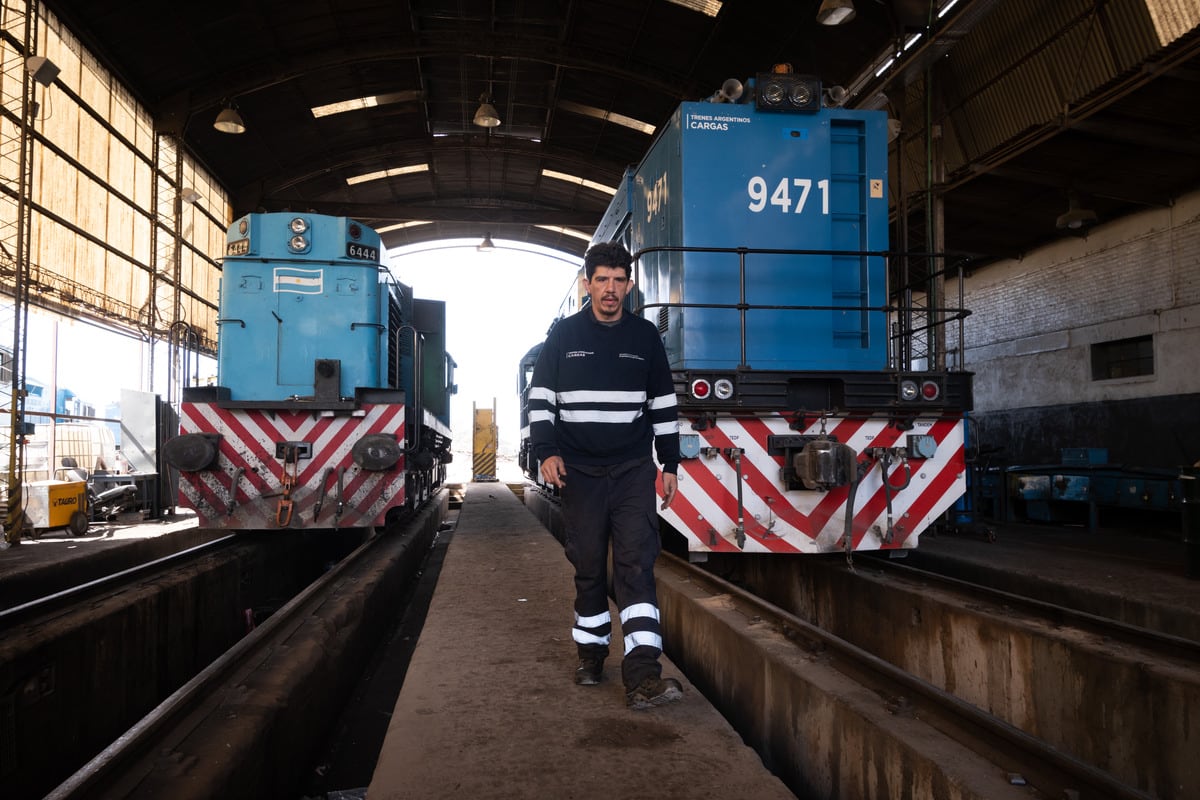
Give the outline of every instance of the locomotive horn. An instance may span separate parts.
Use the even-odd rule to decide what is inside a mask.
[[[827,101],[826,105],[836,107],[842,105],[847,96],[847,92],[845,88],[839,85],[834,85],[825,89]]]
[[[744,89],[742,82],[734,78],[730,78],[724,81],[720,89],[709,98],[709,102],[735,102],[742,96]]]

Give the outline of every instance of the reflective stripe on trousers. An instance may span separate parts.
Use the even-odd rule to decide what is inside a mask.
[[[611,622],[604,616],[608,614],[608,550],[611,543],[613,566],[613,590],[621,616],[624,641],[623,681],[629,689],[647,677],[660,675],[661,633],[653,571],[653,566],[660,549],[655,483],[658,471],[650,457],[611,466],[566,465],[565,487],[562,491],[566,555],[574,567],[576,592],[575,611],[577,619],[604,623],[576,626],[572,632],[582,657],[602,657],[607,654]]]

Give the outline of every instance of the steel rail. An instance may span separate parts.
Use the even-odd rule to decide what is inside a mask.
[[[1045,742],[867,651],[812,624],[724,579],[698,568],[675,556],[663,552],[660,563],[698,584],[711,587],[759,610],[757,616],[773,618],[789,639],[803,637],[842,657],[847,663],[832,662],[833,667],[862,683],[863,679],[850,673],[856,668],[893,693],[902,690],[926,701],[930,712],[936,713],[958,733],[970,736],[1026,765],[1027,782],[1051,796],[1062,796],[1062,791],[1075,790],[1085,797],[1108,797],[1126,800],[1151,800],[1152,796],[1122,782],[1110,774],[1059,750]],[[945,731],[926,719],[932,727]]]
[[[190,560],[232,543],[237,535],[231,534],[101,577],[0,611],[0,630],[14,626],[34,616],[63,606],[86,595],[117,586],[130,580],[167,566],[174,566],[178,562]]]
[[[386,537],[377,535],[361,544],[213,662],[164,700],[148,714],[46,796],[43,800],[63,800],[95,797],[148,751],[161,743],[162,734],[208,700],[214,690],[263,649],[303,620],[311,603],[337,584],[347,572],[357,566]]]
[[[954,590],[974,595],[1042,617],[1061,626],[1073,627],[1094,635],[1121,641],[1126,644],[1153,651],[1155,655],[1182,659],[1193,664],[1200,663],[1200,642],[1092,613],[1017,594],[920,568],[881,559],[871,559],[872,563],[887,571],[893,571],[911,580],[939,583]]]

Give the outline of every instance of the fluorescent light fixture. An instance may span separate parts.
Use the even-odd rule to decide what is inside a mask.
[[[564,110],[614,123],[649,135],[653,135],[657,127],[633,118],[612,112],[608,112],[595,107],[563,100],[558,103],[558,107]]]
[[[698,12],[710,17],[715,17],[721,11],[722,3],[720,0],[667,0],[678,6],[694,11]]]
[[[615,187],[611,187],[585,179],[581,177],[547,169],[543,169],[541,173],[543,177],[551,178],[581,185],[585,187],[611,195],[615,195],[617,190]]]
[[[937,16],[939,19],[943,17],[957,4],[958,0],[950,0],[946,3],[940,9],[937,14]]]
[[[590,242],[592,237],[591,234],[584,233],[576,230],[560,226],[544,225],[534,226],[552,232],[569,236],[580,239],[584,241]]]
[[[352,185],[377,180],[388,177],[392,177],[428,171],[430,166],[426,163],[383,170],[346,178],[347,184]]]
[[[377,233],[382,233],[423,225],[432,224],[432,221],[413,220],[400,223],[393,224],[375,229]]]

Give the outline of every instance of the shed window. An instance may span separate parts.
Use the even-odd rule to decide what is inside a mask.
[[[1154,375],[1153,336],[1144,336],[1093,344],[1091,349],[1092,380],[1105,380]]]

